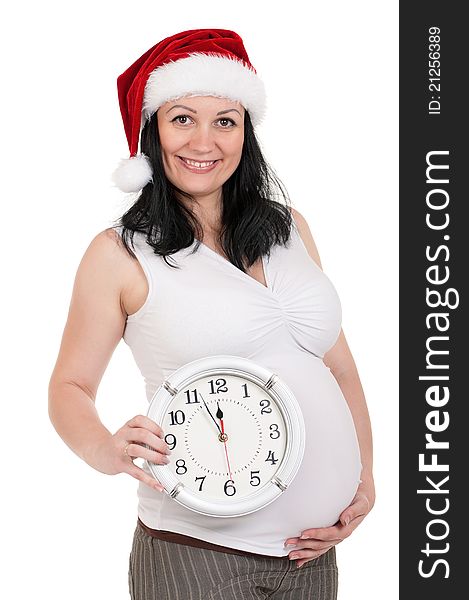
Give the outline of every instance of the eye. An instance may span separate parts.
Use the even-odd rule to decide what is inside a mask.
[[[234,126],[236,126],[236,124],[232,119],[228,118],[222,118],[218,120],[220,121],[218,122],[222,122],[231,123],[230,127],[224,126],[221,127],[223,128],[230,128]]]
[[[189,119],[191,118],[187,115],[178,115],[174,119],[173,118],[171,122],[175,122],[177,121],[179,125],[180,124],[184,125],[185,123],[177,120],[181,119]]]

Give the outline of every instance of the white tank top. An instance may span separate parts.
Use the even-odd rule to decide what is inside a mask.
[[[305,454],[300,468],[290,487],[265,508],[244,516],[224,519],[199,514],[184,507],[164,493],[159,492],[140,482],[138,488],[138,517],[150,528],[174,532],[232,548],[275,556],[286,556],[290,550],[284,548],[285,538],[301,535],[303,529],[333,525],[352,499],[358,486],[361,470],[359,447],[353,420],[346,401],[333,375],[321,358],[336,343],[341,327],[341,310],[339,298],[329,279],[309,255],[293,222],[292,234],[286,246],[276,245],[263,260],[267,288],[204,244],[191,256],[195,244],[172,255],[180,269],[171,268],[146,242],[143,234],[135,233],[135,252],[148,280],[149,293],[142,307],[127,318],[124,337],[144,378],[148,402],[165,378],[185,363],[210,355],[225,354],[245,357],[277,373],[293,391],[302,409],[306,431]]]

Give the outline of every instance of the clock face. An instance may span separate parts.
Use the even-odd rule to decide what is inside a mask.
[[[291,391],[279,377],[264,367],[242,357],[226,355],[215,355],[190,362],[178,369],[160,385],[153,397],[147,415],[162,427],[165,440],[171,450],[170,462],[164,466],[147,461],[150,470],[169,496],[187,508],[210,516],[223,517],[241,516],[260,509],[276,499],[288,486],[296,475],[303,457],[305,442],[304,423],[300,407]]]
[[[278,404],[265,388],[244,377],[224,374],[216,374],[197,379],[179,390],[168,406],[162,424],[165,439],[172,452],[167,469],[171,469],[186,488],[206,499],[221,500],[234,497],[238,499],[249,496],[270,482],[278,470],[287,449],[287,431],[285,421]]]

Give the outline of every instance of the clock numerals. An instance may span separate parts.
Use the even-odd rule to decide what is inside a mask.
[[[255,471],[251,471],[251,477],[250,484],[255,487],[259,486],[261,481],[260,477],[257,475],[255,475],[260,473],[259,469]]]
[[[228,479],[230,480],[227,480],[224,486],[224,491],[227,496],[234,496],[236,493],[236,489],[233,484],[234,484],[234,480]]]
[[[161,437],[173,455],[164,471],[149,461],[149,466],[157,478],[161,472],[166,473],[173,490],[172,498],[201,514],[216,517],[232,517],[255,512],[279,496],[283,487],[281,483],[295,475],[304,447],[304,425],[300,408],[292,393],[279,376],[263,366],[237,356],[215,355],[188,363],[173,373],[155,394],[147,415],[162,425]]]
[[[214,380],[210,380],[208,383],[210,384],[211,391],[208,393],[213,394],[217,394],[225,392],[228,392],[228,388],[226,384],[226,379],[220,378],[221,379],[217,379],[214,383]],[[215,390],[215,385],[217,386]]]
[[[270,400],[266,399],[262,399],[259,404],[262,408],[261,410],[261,414],[270,413],[272,413],[272,409],[270,406],[271,403]]]
[[[259,403],[259,412],[255,418],[259,425],[260,415],[265,415],[267,419],[262,426],[267,439],[274,440],[283,439],[283,428],[278,419],[278,412],[275,401],[258,386],[245,379],[235,383],[228,377],[214,375],[211,379],[203,378],[191,382],[190,389],[186,389],[179,397],[179,403],[172,406],[172,410],[167,409],[167,423],[172,426],[194,426],[200,408],[205,415],[205,407],[221,432],[218,422],[222,423],[224,408],[223,399],[217,401],[216,395],[223,396],[235,387],[238,391],[237,397],[244,400],[248,399]],[[231,479],[232,473],[228,471],[228,479],[223,480],[207,475],[195,476],[191,460],[186,457],[182,448],[183,458],[179,458],[173,462],[174,474],[187,483],[188,477],[193,481],[191,488],[203,498],[207,495],[225,499],[245,496],[247,491],[244,487],[240,489],[241,481]],[[259,470],[247,470],[244,486],[262,489],[266,478],[261,474],[263,467],[258,463],[252,467],[259,466]],[[278,442],[274,442],[272,451],[267,448],[263,451],[264,463],[269,463],[268,471],[281,463],[282,449],[276,448]],[[178,435],[167,433],[163,438],[172,452],[179,444]],[[194,443],[195,452],[200,454],[205,445],[198,439]],[[248,414],[244,407],[240,413],[240,422]],[[209,455],[207,459],[209,468],[217,470],[212,463]],[[208,404],[206,394],[214,397]],[[240,403],[245,406],[249,403]],[[262,461],[262,455],[258,458]]]
[[[206,476],[200,476],[202,477],[197,477],[195,478],[195,482],[200,481],[199,491],[202,491],[203,483],[205,482]]]
[[[176,462],[176,474],[181,475],[187,473],[187,468],[184,459],[178,459]]]
[[[187,390],[186,389],[185,394],[187,398],[186,404],[191,404],[200,403],[198,399],[197,398],[197,390],[195,389],[191,390]],[[191,393],[194,399],[192,401],[191,398]]]
[[[266,457],[265,462],[271,462],[272,465],[275,465],[279,460],[280,459],[275,459],[274,451],[270,450],[269,451],[267,458]]]
[[[170,450],[173,450],[176,446],[176,437],[172,434],[166,434],[164,438],[164,440],[168,445]]]
[[[183,411],[181,410],[178,410],[174,411],[170,411],[168,414],[170,415],[171,419],[170,425],[180,425],[184,423],[185,421],[185,415]]]
[[[280,433],[279,426],[276,424],[271,424],[269,428],[271,431],[269,435],[271,439],[277,439],[280,437]]]

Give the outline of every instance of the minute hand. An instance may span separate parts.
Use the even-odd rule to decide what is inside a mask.
[[[204,399],[202,395],[199,393],[198,395],[201,397],[208,412],[218,429],[220,433],[221,435],[222,433],[222,431],[219,425],[213,416]]]

